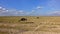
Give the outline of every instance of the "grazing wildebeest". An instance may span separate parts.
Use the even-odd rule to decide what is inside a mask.
[[[19,21],[19,22],[22,21],[27,21],[27,19],[25,18],[21,18]]]

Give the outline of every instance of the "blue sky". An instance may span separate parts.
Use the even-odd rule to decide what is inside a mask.
[[[37,16],[45,15],[43,16],[50,15],[60,15],[60,0],[0,0],[0,7],[3,7],[1,8],[0,9],[6,8],[5,9],[8,11],[0,10],[0,14],[1,16],[4,15],[2,16],[6,15],[11,16],[11,15],[15,16],[16,14],[16,16],[25,15],[31,15],[35,16],[39,15]]]

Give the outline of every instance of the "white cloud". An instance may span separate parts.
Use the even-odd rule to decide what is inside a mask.
[[[22,10],[18,10],[20,11],[15,11],[15,13],[21,15],[21,14],[25,14],[26,13]]]
[[[24,11],[23,10],[19,10],[18,13],[20,14],[24,14]]]
[[[35,10],[32,10],[32,12],[35,12]]]
[[[4,8],[3,7],[0,11],[0,16],[13,16],[24,15],[25,14],[26,15],[24,11],[22,10],[12,9],[8,9],[8,10]]]
[[[9,10],[6,10],[7,13]]]
[[[40,6],[37,6],[37,9],[42,9],[44,7]]]
[[[46,14],[50,15],[55,16],[60,16],[60,11],[53,11]]]
[[[33,10],[29,12],[26,12],[26,15],[29,15],[27,16],[32,15],[35,13],[35,10]]]
[[[35,16],[39,14],[40,10],[40,9],[44,8],[41,6],[37,6],[37,7],[29,12],[24,13],[29,16],[33,16],[31,15]]]
[[[60,11],[54,11],[52,12],[47,13],[49,14],[59,14],[60,12]]]
[[[38,12],[38,9],[42,8],[42,7],[40,7],[40,6],[36,7],[35,9],[27,12],[27,11],[24,11],[24,10],[17,10],[17,9],[6,9],[6,8],[2,8],[2,7],[0,7],[1,10],[0,10],[0,17],[2,14],[3,16],[23,16],[23,15],[25,16],[28,15],[29,17],[30,15],[36,15],[36,12]],[[36,9],[36,8],[38,8]],[[38,14],[38,13],[37,14]]]
[[[7,10],[4,8],[2,8],[2,10]]]
[[[1,10],[3,8],[1,7],[0,7]]]
[[[5,9],[7,8],[0,7],[0,13],[8,12],[9,11]]]

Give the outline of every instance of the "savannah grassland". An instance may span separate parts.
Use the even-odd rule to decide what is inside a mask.
[[[60,34],[60,16],[0,16],[0,34]],[[21,21],[20,22],[21,18],[26,18],[28,20],[26,21]]]

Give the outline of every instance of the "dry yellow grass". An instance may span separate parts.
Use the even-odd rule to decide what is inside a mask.
[[[1,16],[0,19],[0,30],[1,32],[0,33],[3,32],[7,31],[5,32],[9,33],[14,34],[12,33],[17,34],[18,34],[22,32],[24,33],[27,32],[29,34],[29,32],[27,31],[37,31],[34,33],[38,32],[42,32],[43,34],[43,31],[49,33],[47,32],[51,32],[55,33],[53,32],[60,33],[60,16]],[[26,18],[28,20],[26,21],[18,21],[22,19],[21,18]],[[32,24],[32,22],[33,22],[33,23]],[[33,33],[34,32],[32,32],[32,33]]]

